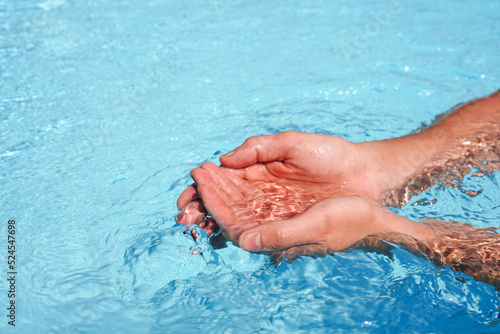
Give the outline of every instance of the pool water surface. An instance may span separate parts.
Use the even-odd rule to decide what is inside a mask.
[[[249,136],[292,130],[336,135],[355,142],[401,136],[411,132],[457,104],[492,93],[500,88],[500,4],[496,1],[358,1],[278,2],[229,0],[193,1],[133,0],[122,2],[107,0],[0,0],[0,284],[1,332],[38,333],[204,333],[329,333],[333,332],[390,333],[499,332],[500,294],[491,286],[395,247],[387,254],[354,249],[321,258],[304,257],[290,263],[273,264],[266,255],[248,253],[221,239],[210,242],[204,234],[196,241],[175,222],[177,197],[191,182],[189,171],[207,161],[217,163],[220,156],[243,142]],[[396,211],[410,218],[429,217],[470,223],[477,227],[500,226],[500,173],[475,178],[470,172],[457,188],[433,187]],[[15,220],[16,271],[15,300],[7,296],[10,286],[7,273],[9,220]],[[10,299],[16,302],[15,328],[7,323]],[[467,196],[463,190],[481,191],[477,197]],[[204,255],[190,255],[193,249],[200,247]]]

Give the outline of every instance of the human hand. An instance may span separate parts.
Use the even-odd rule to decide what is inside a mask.
[[[266,214],[270,213],[272,207],[272,217],[264,217],[268,219],[275,220],[279,218],[288,218],[300,213],[313,204],[324,199],[342,196],[359,195],[357,191],[346,187],[344,183],[300,181],[292,178],[280,177],[270,172],[266,164],[259,163],[244,169],[231,169],[217,166],[211,163],[205,163],[200,168],[192,170],[191,175],[196,182],[206,183],[211,177],[221,184],[216,187],[226,186],[228,176],[234,181],[235,177],[244,181],[246,191],[251,193],[251,197],[255,201],[250,205],[257,206],[267,205]],[[177,221],[182,224],[189,225],[196,224],[206,231],[208,235],[219,229],[213,218],[206,218],[207,214],[206,208],[202,202],[196,185],[192,185],[185,190],[178,199],[178,206],[181,211],[177,217]],[[265,213],[259,210],[259,216]]]
[[[354,144],[334,136],[304,133],[289,131],[274,135],[251,137],[233,151],[221,157],[222,166],[240,169],[244,168],[244,178],[252,180],[255,175],[262,176],[262,164],[270,175],[283,179],[320,183],[324,186],[339,185],[356,195],[378,200],[394,206],[406,203],[409,197],[422,191],[435,182],[444,165],[459,165],[464,159],[476,158],[476,163],[484,166],[485,154],[472,154],[489,146],[496,147],[494,138],[498,141],[499,118],[500,90],[490,96],[462,105],[447,117],[438,119],[433,126],[423,131],[398,138]],[[197,203],[189,203],[199,197],[195,186],[191,186],[182,193],[178,201],[178,209],[185,209],[189,205],[186,212],[196,212],[194,221],[203,216],[203,211]],[[402,189],[403,186],[422,173],[435,176],[413,184],[411,189]],[[252,172],[256,167],[257,173]]]
[[[313,204],[325,198],[343,193],[342,186],[329,186],[325,190],[323,185],[309,182],[287,180],[276,177],[269,173],[264,165],[254,166],[247,177],[251,180],[244,180],[245,170],[233,170],[217,166],[211,163],[205,163],[199,168],[192,170],[191,175],[197,184],[204,185],[208,184],[215,188],[222,187],[228,192],[233,191],[237,195],[243,191],[247,199],[251,199],[242,204],[248,209],[254,212],[255,216],[258,220],[273,220],[289,218],[303,211]],[[192,185],[181,194],[178,201],[178,205],[181,210],[176,220],[182,224],[188,225],[197,224],[209,235],[219,229],[213,218],[206,218],[208,213],[201,199],[196,185]],[[230,182],[236,182],[241,189],[236,190]],[[234,200],[241,200],[241,197],[234,197]]]
[[[242,178],[260,187],[273,186],[286,184],[293,187],[296,191],[315,192],[322,195],[322,199],[330,197],[353,195],[377,198],[380,190],[376,188],[376,177],[369,171],[374,169],[375,164],[360,153],[358,145],[346,141],[338,137],[332,136],[288,131],[275,135],[263,136],[250,138],[232,152],[221,157],[221,162],[225,168],[230,168]],[[207,212],[200,202],[196,186],[192,185],[185,190],[180,196],[177,203],[181,211],[178,217],[178,222],[185,224],[200,224],[209,234],[214,228],[213,222],[204,220]]]
[[[373,161],[367,161],[368,156],[361,151],[358,144],[351,143],[336,136],[288,131],[277,134],[252,137],[248,138],[243,144],[220,158],[221,165],[228,168],[245,169],[242,177],[248,180],[253,180],[261,177],[263,168],[265,173],[279,179],[296,181],[311,182],[322,188],[341,185],[345,189],[349,189],[352,193],[374,199],[378,197],[380,191],[376,187],[376,180],[371,179],[372,174],[368,171],[373,168]]]
[[[230,170],[224,170],[212,164],[204,164],[202,168],[193,170],[192,174],[197,184],[200,196],[209,214],[216,221],[227,238],[249,251],[272,251],[288,249],[287,253],[303,253],[304,245],[308,245],[307,252],[322,253],[346,249],[368,235],[379,233],[400,232],[415,234],[415,223],[390,212],[375,201],[353,196],[323,199],[313,192],[309,193],[299,192],[294,196],[289,190],[289,185],[264,189],[246,181]],[[427,230],[418,226],[420,235]]]

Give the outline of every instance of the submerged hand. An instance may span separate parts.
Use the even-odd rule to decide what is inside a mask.
[[[209,235],[215,230],[213,226],[215,217],[204,219],[208,213],[205,207],[206,203],[202,203],[199,197],[199,188],[209,187],[221,193],[225,193],[234,203],[233,207],[239,206],[241,212],[251,212],[257,221],[272,221],[289,218],[303,211],[310,206],[324,198],[331,196],[342,191],[339,187],[332,187],[322,193],[317,190],[322,187],[312,183],[280,179],[267,172],[264,166],[252,171],[253,176],[251,181],[243,180],[237,173],[243,174],[241,170],[231,170],[219,167],[211,163],[206,163],[190,172],[198,187],[193,186],[184,191],[178,202],[185,200],[189,203],[182,208],[178,216],[178,222],[186,225],[199,224]]]
[[[374,201],[354,196],[331,198],[323,200],[312,192],[300,192],[296,195],[288,190],[287,185],[264,190],[245,180],[232,171],[224,170],[212,164],[205,164],[202,168],[193,170],[193,176],[198,186],[199,193],[208,212],[217,222],[225,236],[248,251],[281,250],[299,246],[308,245],[308,252],[323,253],[345,249],[367,236],[375,233],[402,232],[397,216]],[[303,252],[299,247],[296,252]]]
[[[374,161],[369,159],[368,155],[359,148],[358,144],[354,144],[337,137],[333,136],[288,131],[274,135],[255,137],[251,137],[235,150],[221,157],[222,166],[231,170],[250,183],[260,188],[265,188],[267,182],[269,186],[291,186],[297,191],[315,192],[320,196],[318,200],[333,197],[353,195],[375,199],[379,197],[381,191],[377,186],[376,179],[379,174],[369,172],[377,167]],[[185,224],[201,224],[206,214],[204,207],[199,203],[199,195],[195,185],[191,185],[181,194],[178,200],[178,208],[182,210],[178,217],[178,222]],[[208,234],[212,228],[207,229]]]
[[[231,199],[254,213],[257,220],[270,221],[292,217],[302,212],[312,205],[324,199],[342,196],[356,195],[357,193],[347,188],[342,184],[338,185],[325,182],[311,182],[301,181],[279,177],[270,172],[265,164],[256,164],[246,169],[230,169],[217,166],[211,163],[205,163],[199,168],[193,170],[191,174],[197,185],[192,185],[182,193],[178,201],[178,205],[181,210],[177,218],[179,223],[189,225],[198,223],[209,235],[218,228],[213,219],[204,219],[207,215],[206,203],[200,201],[199,187],[203,185],[209,185],[214,189],[221,189],[232,195]],[[239,203],[245,199],[245,204]],[[240,192],[246,197],[241,197]]]
[[[413,222],[384,208],[379,202],[401,205],[410,197],[426,189],[433,182],[423,182],[417,178],[423,174],[435,177],[452,165],[463,163],[470,167],[478,163],[483,169],[487,160],[490,171],[498,169],[497,160],[483,158],[498,155],[499,109],[500,91],[490,96],[464,105],[424,131],[399,138],[353,144],[336,137],[294,132],[287,132],[269,136],[252,137],[235,150],[221,157],[222,168],[208,163],[190,173],[197,184],[187,188],[178,199],[179,223],[198,224],[209,233],[220,227],[225,236],[249,251],[268,251],[283,250],[283,254],[312,254],[341,250],[354,245],[376,247],[383,246],[380,240],[403,245],[408,249],[424,253],[437,263],[447,264],[476,278],[498,286],[499,282],[499,235],[490,229],[477,229],[466,225],[432,221]],[[410,181],[417,189],[400,189]]]
[[[251,180],[258,176],[263,165],[269,174],[277,178],[296,181],[311,182],[326,188],[332,186],[340,186],[350,189],[352,193],[358,194],[370,198],[376,199],[379,194],[375,186],[374,180],[370,178],[367,172],[373,165],[375,161],[367,161],[367,156],[360,150],[358,145],[354,144],[335,136],[288,131],[273,135],[267,135],[249,138],[240,146],[233,151],[223,155],[220,160],[223,167],[244,169],[243,178]],[[255,169],[260,170],[254,173]]]
[[[494,162],[496,143],[500,126],[498,120],[500,95],[500,91],[490,96],[461,106],[450,115],[424,131],[399,138],[355,144],[334,136],[289,131],[273,135],[250,137],[241,146],[220,158],[223,167],[232,168],[241,177],[250,182],[263,181],[279,182],[298,181],[314,186],[319,193],[329,195],[330,190],[340,188],[343,196],[352,195],[373,199],[394,206],[406,204],[410,197],[421,192],[438,180],[436,176],[446,170],[442,166],[456,165],[468,159],[467,164],[478,164],[484,167],[485,154],[490,154]],[[179,215],[179,222],[189,224],[193,223],[198,224],[204,219],[206,212],[200,202],[196,186],[192,185],[185,190],[178,199],[177,206],[183,211]],[[485,139],[492,152],[474,155],[484,149]],[[419,180],[420,173],[433,176]],[[412,180],[419,181],[411,183],[407,190],[403,187]],[[489,168],[494,170],[498,164]],[[338,190],[333,197],[339,196]]]

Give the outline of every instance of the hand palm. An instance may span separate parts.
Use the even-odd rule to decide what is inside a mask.
[[[367,200],[354,196],[330,198],[343,195],[341,190],[335,194],[333,190],[326,200],[322,201],[326,195],[320,195],[306,183],[277,180],[271,181],[256,181],[248,182],[231,171],[225,171],[214,165],[206,163],[199,169],[193,170],[193,175],[198,185],[198,190],[207,209],[218,223],[227,238],[237,243],[241,241],[240,236],[245,232],[256,227],[276,222],[285,223],[290,234],[298,234],[292,230],[307,228],[307,224],[319,224],[309,229],[314,236],[309,239],[314,241],[299,242],[300,247],[295,247],[287,253],[298,254],[325,253],[332,250],[339,250],[348,247],[358,240],[365,236],[364,230],[369,219],[367,215],[372,209]],[[355,229],[357,233],[349,232],[350,238],[345,237],[348,229]],[[321,220],[328,224],[320,224]],[[305,234],[300,232],[301,238]],[[297,245],[292,243],[288,247]]]
[[[354,145],[338,137],[292,132],[286,132],[276,135],[250,138],[232,154],[221,157],[221,162],[224,167],[217,167],[212,164],[204,164],[201,169],[192,170],[192,176],[199,186],[210,186],[212,190],[219,191],[219,197],[226,200],[216,202],[222,207],[231,209],[232,215],[227,210],[225,216],[214,217],[230,239],[234,241],[241,232],[260,224],[290,218],[302,212],[312,205],[324,199],[351,195],[376,198],[368,180],[363,175],[364,164]],[[199,189],[192,185],[179,197],[178,205],[182,210],[178,217],[179,222],[185,224],[201,224],[209,235],[218,226],[211,220],[202,221],[207,213],[202,204],[194,199],[198,198]],[[232,180],[239,177],[238,186],[243,188],[237,191],[224,174],[229,175]],[[206,196],[212,196],[207,191],[202,203],[207,204]],[[217,206],[208,209],[212,216]],[[273,140],[268,143],[261,143],[268,140]]]
[[[262,165],[258,168],[252,169],[247,181],[236,174],[244,174],[242,170],[238,171],[223,169],[207,162],[199,169],[193,170],[192,175],[198,186],[198,190],[206,207],[227,237],[233,241],[237,241],[241,233],[258,225],[291,218],[301,213],[323,199],[349,195],[349,193],[340,186],[327,185],[318,183],[291,180],[274,176]]]

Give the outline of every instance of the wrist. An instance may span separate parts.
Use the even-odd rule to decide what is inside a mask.
[[[392,189],[399,188],[405,185],[410,178],[420,170],[447,146],[448,140],[446,130],[441,127],[432,127],[422,132],[402,137],[378,141],[373,141],[357,144],[365,159],[365,163],[367,172],[367,176],[371,181],[377,195],[377,199],[381,200],[383,194]]]
[[[378,195],[377,199],[381,199],[388,190],[399,188],[406,184],[410,178],[428,167],[439,166],[449,161],[464,159],[472,151],[484,149],[486,144],[498,137],[500,126],[500,91],[490,96],[462,105],[430,127],[421,132],[398,138],[378,141],[374,141],[357,144],[365,160],[366,176],[373,183],[372,187]]]
[[[436,237],[436,233],[430,225],[413,221],[405,217],[399,215],[379,205],[374,208],[373,220],[370,233],[357,243],[356,246],[361,247],[384,248],[387,246],[386,242],[400,245],[409,250],[414,249],[418,249],[418,245],[432,243]]]
[[[437,235],[431,225],[413,221],[405,217],[395,213],[381,206],[375,220],[384,232],[382,233],[391,233],[391,234],[408,236],[420,242],[427,242],[434,239]],[[388,241],[392,241],[398,243],[397,240],[385,240]]]

